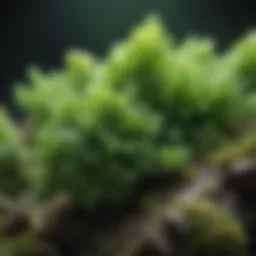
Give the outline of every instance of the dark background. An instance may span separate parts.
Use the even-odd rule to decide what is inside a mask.
[[[190,34],[197,34],[205,36],[211,36],[217,40],[220,49],[224,49],[229,43],[243,35],[249,30],[256,26],[256,9],[252,1],[232,0],[117,0],[0,0],[0,85],[0,104],[6,104],[14,110],[11,99],[12,85],[16,82],[24,79],[26,68],[32,65],[38,65],[46,69],[54,68],[60,66],[63,54],[67,49],[75,47],[90,50],[99,55],[104,54],[111,44],[126,35],[132,27],[148,13],[153,12],[159,13],[172,34],[178,39]]]

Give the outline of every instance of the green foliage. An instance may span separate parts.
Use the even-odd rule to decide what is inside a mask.
[[[256,37],[256,31],[253,31],[242,40],[238,41],[231,49],[228,53],[227,57],[228,57],[227,61],[228,63],[231,67],[232,68],[235,75],[247,90],[256,92],[255,91],[256,85],[255,83],[256,77],[255,73],[256,69],[256,53],[255,49]]]
[[[251,42],[253,37],[246,38],[238,47],[223,56],[219,56],[215,51],[213,42],[207,39],[189,38],[180,45],[176,45],[156,16],[150,16],[133,31],[128,39],[114,46],[109,52],[104,60],[98,60],[90,54],[79,51],[70,51],[65,57],[65,66],[62,70],[46,74],[36,69],[31,70],[29,85],[17,87],[17,101],[37,127],[32,148],[26,149],[26,174],[31,184],[31,193],[40,199],[52,197],[55,193],[69,193],[77,203],[87,208],[96,206],[102,201],[118,203],[130,196],[139,180],[151,174],[167,174],[172,178],[174,173],[182,175],[182,171],[191,159],[220,145],[233,134],[237,133],[254,118],[256,109],[255,78],[245,74],[256,67],[253,56],[256,56],[256,45]]]
[[[78,90],[82,90],[85,86],[85,85],[89,83],[92,78],[93,78],[96,67],[96,61],[94,57],[88,53],[84,55],[84,52],[76,51],[70,51],[65,57],[65,62],[68,75],[66,79],[70,79],[71,84]]]
[[[206,201],[199,201],[192,205],[188,206],[186,213],[186,220],[188,221],[189,235],[188,239],[189,243],[189,247],[188,248],[192,255],[213,256],[217,255],[224,256],[236,256],[245,255],[246,249],[246,237],[243,229],[238,221],[225,210],[217,207]]]
[[[12,123],[8,117],[7,113],[1,108],[0,115],[0,178],[0,192],[14,195],[13,194],[19,193],[21,189],[23,189],[25,185],[25,179],[22,174],[23,158],[22,152],[23,152],[18,130],[14,123]]]

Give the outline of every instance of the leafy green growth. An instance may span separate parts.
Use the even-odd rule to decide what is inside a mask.
[[[242,83],[245,88],[249,91],[255,91],[256,86],[255,82],[256,78],[255,72],[256,68],[256,53],[255,49],[256,39],[256,31],[252,31],[245,39],[239,41],[232,47],[228,53],[227,58],[227,63],[233,70],[233,72],[238,79],[239,79],[239,83]]]
[[[193,255],[212,256],[218,255],[223,256],[236,256],[245,255],[246,249],[246,237],[243,229],[238,221],[225,210],[217,207],[210,203],[206,201],[200,201],[189,206],[186,210],[186,219],[188,223],[189,233],[188,241],[189,244],[188,249]]]
[[[0,189],[1,193],[14,195],[20,192],[24,188],[26,183],[25,178],[22,174],[22,169],[24,161],[22,153],[23,151],[22,145],[20,139],[18,130],[14,123],[11,122],[6,112],[1,108],[0,115],[0,178]]]
[[[215,51],[213,41],[204,39],[189,38],[180,45],[175,44],[157,17],[151,15],[133,31],[128,39],[114,46],[108,53],[105,59],[101,61],[87,53],[72,51],[65,56],[65,69],[47,74],[37,70],[31,70],[29,86],[17,88],[17,101],[37,127],[32,148],[27,149],[26,174],[31,184],[31,193],[40,199],[50,198],[57,193],[69,193],[77,203],[87,208],[96,206],[103,201],[117,203],[129,197],[134,190],[138,181],[149,175],[167,174],[171,179],[174,174],[182,175],[182,171],[195,156],[202,155],[220,145],[227,139],[235,135],[255,118],[256,102],[255,87],[247,85],[256,83],[254,76],[247,77],[247,72],[256,69],[252,56],[256,56],[256,45],[250,43],[252,39],[245,38],[239,47],[220,57]]]

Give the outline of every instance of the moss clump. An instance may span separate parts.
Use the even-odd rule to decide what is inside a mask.
[[[242,160],[246,158],[255,158],[256,156],[256,134],[252,133],[249,134],[237,140],[228,143],[219,149],[210,156],[210,160],[215,164],[217,164],[224,167],[229,165],[238,160]]]
[[[20,256],[31,255],[28,253],[32,253],[36,251],[38,247],[38,240],[36,234],[35,234],[29,230],[17,236],[6,236],[6,234],[1,234],[1,251],[0,251],[2,255],[15,256]]]
[[[186,209],[186,214],[185,214],[188,225],[189,230],[188,245],[188,254],[191,255],[214,256],[218,255],[233,256],[240,256],[246,254],[246,237],[244,233],[243,229],[238,221],[230,214],[225,210],[214,205],[206,201],[198,201]]]
[[[10,238],[9,244],[10,242],[10,247],[13,253],[13,255],[17,256],[21,256],[26,255],[29,253],[31,253],[36,252],[38,244],[38,241],[36,235],[29,231],[19,236],[14,238]]]
[[[127,39],[111,48],[104,60],[100,60],[88,53],[77,51],[70,51],[65,57],[65,64],[63,70],[52,72],[47,74],[37,69],[31,70],[28,85],[19,87],[16,92],[17,101],[36,128],[29,147],[19,140],[18,144],[26,154],[25,169],[20,170],[30,183],[30,192],[38,201],[48,199],[59,193],[69,194],[78,205],[85,208],[95,208],[103,202],[118,204],[131,196],[141,180],[147,177],[165,176],[171,179],[184,176],[184,171],[191,161],[219,146],[226,140],[234,137],[255,118],[256,108],[255,87],[249,85],[255,82],[253,75],[247,78],[246,74],[256,69],[255,63],[249,56],[255,56],[256,49],[250,36],[245,38],[243,42],[223,56],[216,53],[213,42],[207,39],[189,38],[179,45],[175,45],[174,41],[159,19],[151,15],[135,28]],[[16,163],[10,159],[8,163]]]

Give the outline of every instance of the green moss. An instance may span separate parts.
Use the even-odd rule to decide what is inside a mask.
[[[71,83],[74,85],[74,89],[77,89],[78,91],[82,91],[90,81],[93,77],[96,69],[96,61],[94,57],[90,53],[76,50],[76,51],[73,50],[68,52],[65,56],[64,61],[65,59],[66,69],[68,74],[67,78],[69,78]]]
[[[238,256],[243,255],[246,251],[246,237],[244,233],[243,229],[238,221],[230,214],[225,210],[214,205],[206,201],[199,201],[188,207],[185,214],[188,225],[189,231],[188,244],[188,248],[189,252],[192,252],[192,255],[211,255],[215,256],[218,255],[233,256],[237,255]]]
[[[20,255],[25,255],[29,253],[30,252],[36,251],[38,245],[38,241],[36,235],[31,232],[27,232],[17,237],[19,238],[14,238],[10,243],[10,245],[14,254],[15,255],[19,256]]]
[[[225,141],[239,135],[242,129],[255,118],[256,108],[255,86],[255,75],[246,76],[256,72],[254,57],[256,52],[253,36],[246,37],[240,45],[223,55],[217,54],[213,41],[209,39],[187,38],[179,45],[175,45],[174,40],[158,17],[151,15],[129,33],[127,38],[112,47],[104,59],[99,60],[91,54],[84,52],[71,50],[65,56],[62,70],[46,73],[34,68],[29,72],[29,85],[17,87],[16,96],[17,102],[26,113],[36,128],[29,150],[13,130],[3,125],[7,138],[14,142],[0,142],[5,148],[6,144],[11,156],[3,157],[10,166],[16,162],[12,157],[16,156],[16,143],[26,154],[25,169],[14,170],[30,182],[30,191],[37,201],[46,200],[59,193],[68,193],[76,203],[86,208],[93,208],[104,202],[118,204],[129,198],[137,187],[139,181],[149,176],[166,175],[174,180],[178,176],[183,176],[190,163],[206,155],[212,150],[219,147]]]
[[[20,138],[18,129],[13,121],[12,122],[6,111],[3,109],[1,109],[0,114],[0,177],[1,175],[0,182],[0,192],[5,194],[12,195],[18,194],[22,190],[26,187],[26,179],[22,174],[22,170],[24,166],[24,157],[23,159],[24,148],[21,142],[21,138]]]
[[[228,143],[212,154],[210,157],[211,162],[225,167],[226,166],[237,160],[242,160],[246,158],[251,158],[249,157],[255,158],[256,156],[256,134],[252,133],[249,134],[237,140]]]
[[[39,241],[36,235],[31,231],[29,230],[17,236],[11,237],[6,237],[5,235],[1,235],[1,246],[5,252],[5,253],[7,253],[2,255],[15,256],[21,256],[30,255],[30,253],[36,252],[38,249]]]

